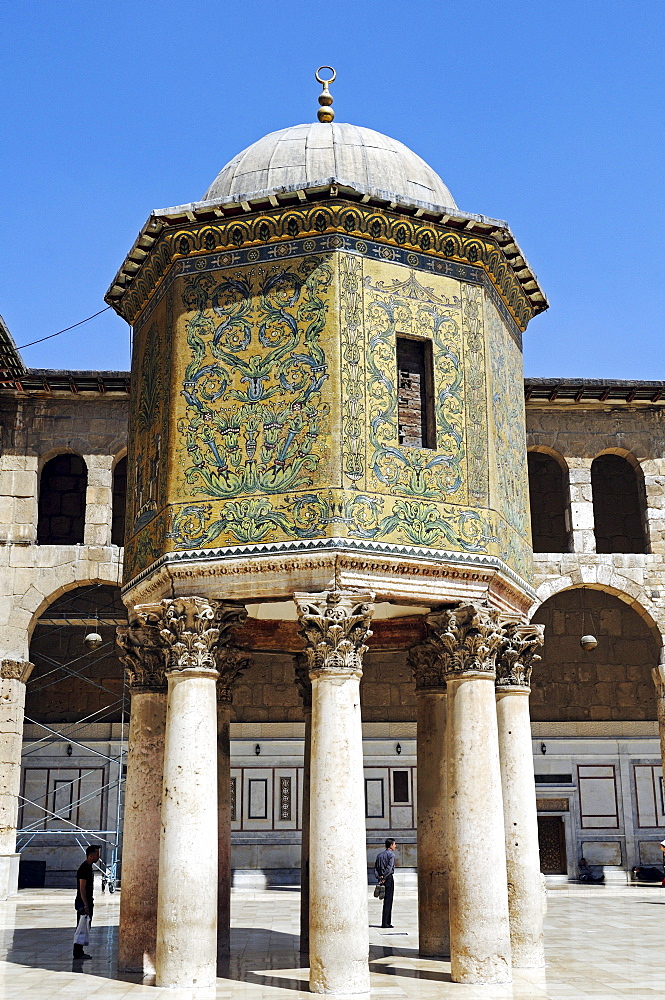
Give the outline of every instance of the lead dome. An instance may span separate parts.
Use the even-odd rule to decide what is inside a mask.
[[[391,200],[425,203],[443,208],[457,208],[456,204],[449,190],[439,176],[423,159],[402,143],[372,129],[343,123],[311,123],[293,126],[266,135],[236,155],[219,173],[204,195],[204,201],[217,201],[244,196],[277,193],[286,190],[306,190],[334,182],[362,193],[391,195]]]

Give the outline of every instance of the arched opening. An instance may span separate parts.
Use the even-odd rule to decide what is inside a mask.
[[[563,468],[553,456],[542,452],[529,451],[527,456],[528,462],[529,483],[533,552],[566,552],[570,550],[570,534],[568,529],[566,513],[568,507],[567,484]]]
[[[659,662],[660,644],[653,630],[631,606],[612,594],[589,588],[577,588],[560,592],[545,601],[533,616],[533,621],[545,624],[545,642],[541,662],[534,668],[532,681],[531,716],[533,721],[577,722],[590,721],[652,721],[656,719],[656,694],[650,671]],[[590,633],[595,635],[599,644],[593,651],[585,652],[580,645],[580,637]]]
[[[72,544],[83,543],[84,539],[87,481],[88,475],[86,463],[78,454],[60,454],[51,459],[43,467],[40,480],[38,511],[37,542],[43,544]]]
[[[594,460],[591,467],[591,473],[596,549],[597,553],[643,553],[647,551],[644,523],[643,489],[635,469],[626,458],[614,454],[602,454]]]
[[[125,456],[116,463],[113,475],[112,506],[112,526],[111,541],[113,545],[124,546],[126,505],[127,471],[127,457]]]
[[[23,864],[28,863],[33,885],[59,886],[72,884],[80,859],[80,842],[93,840],[103,845],[102,855],[107,865],[118,859],[121,840],[126,724],[130,701],[123,680],[123,666],[114,653],[116,624],[126,624],[127,617],[118,586],[84,585],[61,595],[45,609],[37,622],[30,645],[30,660],[35,665],[26,689],[26,699],[18,835]],[[91,650],[84,642],[85,636],[98,631],[102,642]]]

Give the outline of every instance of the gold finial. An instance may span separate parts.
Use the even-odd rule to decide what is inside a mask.
[[[334,119],[334,112],[332,108],[333,98],[329,91],[329,85],[333,83],[336,78],[336,72],[332,66],[320,66],[315,75],[317,81],[321,84],[323,88],[322,92],[319,96],[318,101],[321,106],[318,112],[318,120],[322,123],[331,123]],[[322,78],[320,74],[324,70],[328,70],[332,75],[327,79]]]

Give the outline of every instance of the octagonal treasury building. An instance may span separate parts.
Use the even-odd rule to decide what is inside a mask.
[[[418,841],[420,945],[423,954],[451,956],[455,981],[507,982],[512,964],[542,965],[542,907],[528,707],[530,664],[543,637],[525,618],[533,600],[521,340],[530,318],[547,307],[543,294],[506,223],[460,211],[437,174],[404,145],[369,129],[334,122],[327,104],[321,121],[273,132],[236,156],[217,176],[201,201],[152,213],[107,294],[107,302],[134,327],[123,597],[131,623],[118,636],[133,688],[125,815],[120,961],[128,969],[155,960],[158,986],[204,986],[214,980],[216,955],[228,947],[230,830],[235,818],[229,751],[229,722],[233,690],[255,651],[271,646],[289,655],[307,721],[302,803],[302,947],[308,946],[311,990],[340,996],[369,992],[364,784],[359,685],[368,646],[408,650],[418,700]],[[504,811],[520,832],[504,843]],[[248,791],[260,811],[261,788]]]

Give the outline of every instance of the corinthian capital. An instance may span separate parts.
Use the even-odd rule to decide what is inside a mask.
[[[253,664],[253,659],[246,651],[229,647],[218,647],[215,652],[215,663],[219,676],[217,682],[217,701],[231,703],[233,699],[233,687],[238,678]]]
[[[132,691],[150,690],[157,691],[167,689],[165,670],[167,659],[167,649],[158,628],[153,625],[119,626],[116,631],[116,644],[118,648],[118,656],[125,666],[129,686]]]
[[[3,679],[14,679],[26,683],[32,671],[34,666],[31,662],[23,660],[3,659],[0,662],[0,677]]]
[[[428,632],[431,640],[440,651],[443,664],[443,676],[449,679],[473,675],[494,676],[496,652],[502,636],[498,611],[481,604],[470,603],[431,613],[427,617]]]
[[[299,593],[294,595],[300,622],[300,631],[306,642],[306,652],[310,674],[319,671],[351,672],[360,676],[362,672],[362,657],[367,648],[364,641],[372,634],[369,628],[373,611],[374,594],[331,591],[312,595]]]
[[[447,658],[433,637],[429,636],[425,642],[411,647],[407,658],[409,666],[412,670],[416,685],[416,692],[427,690],[446,690],[446,674]]]
[[[156,604],[136,606],[135,611],[140,624],[157,628],[162,639],[169,652],[168,671],[199,670],[215,671],[214,649],[228,639],[228,631],[246,618],[246,610],[242,605],[226,602],[209,601],[204,598],[194,596],[163,600]]]
[[[503,633],[497,653],[496,662],[496,690],[529,690],[532,668],[541,658],[537,651],[542,647],[544,639],[544,625],[510,621],[503,624]]]

